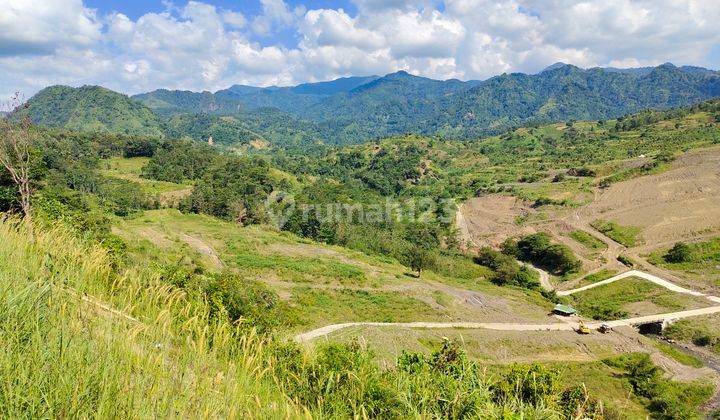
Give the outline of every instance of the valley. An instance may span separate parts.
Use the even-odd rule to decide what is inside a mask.
[[[36,294],[47,275],[56,280],[48,286],[63,291],[60,307],[28,305],[36,316],[55,319],[44,334],[70,334],[93,355],[106,338],[86,334],[81,327],[63,330],[63,305],[73,307],[73,325],[81,326],[87,309],[96,328],[104,330],[127,369],[137,369],[150,353],[185,376],[205,396],[213,386],[195,379],[216,371],[207,381],[227,384],[225,377],[243,384],[221,390],[223,398],[241,401],[239,413],[255,412],[264,403],[243,398],[256,386],[272,401],[275,391],[291,396],[287,406],[269,404],[266,413],[283,417],[305,408],[342,415],[352,412],[340,388],[326,387],[341,371],[364,378],[353,383],[355,398],[370,407],[377,396],[364,388],[375,380],[389,395],[437,392],[437,382],[455,381],[441,392],[460,387],[497,395],[481,402],[493,410],[520,404],[517,396],[497,400],[498,385],[522,371],[546,375],[553,384],[545,399],[554,410],[569,409],[561,396],[572,391],[593,402],[594,418],[685,417],[708,413],[718,399],[719,334],[713,324],[720,313],[717,240],[720,236],[718,119],[720,103],[716,99],[683,108],[645,111],[611,120],[537,124],[465,141],[411,134],[348,145],[302,147],[266,142],[253,134],[251,139],[217,144],[173,131],[170,139],[137,131],[133,135],[38,126],[37,151],[40,155],[33,225],[39,236],[21,234],[26,224],[10,217],[0,223],[13,242],[0,249],[0,272],[18,274],[9,267],[19,260],[34,270],[27,280]],[[438,374],[440,357],[447,357],[469,377]],[[676,406],[679,416],[658,404],[691,393],[699,397]],[[639,370],[647,370],[652,390],[639,392],[635,381]],[[6,297],[21,296],[22,283],[5,285]],[[149,380],[166,381],[164,372],[146,369]],[[433,397],[422,406],[427,413],[441,412]],[[229,413],[214,397],[202,397],[220,413]],[[240,120],[204,121],[217,128]],[[30,345],[16,335],[15,348]],[[193,352],[202,355],[196,364],[187,359]],[[198,407],[182,399],[190,415]],[[574,313],[557,315],[558,304]],[[532,413],[538,406],[523,406],[520,412]],[[72,243],[69,252],[54,243]],[[329,382],[304,383],[318,376]],[[12,212],[16,204],[2,202]],[[48,349],[45,357],[60,357]],[[156,396],[172,402],[170,394]]]

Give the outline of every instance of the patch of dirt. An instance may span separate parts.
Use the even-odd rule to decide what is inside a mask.
[[[491,246],[497,246],[509,236],[527,234],[536,232],[533,228],[519,226],[515,223],[517,218],[526,216],[534,211],[527,203],[515,197],[495,194],[473,198],[463,203],[456,214],[456,222],[460,243],[464,246],[468,244],[472,247]]]
[[[614,184],[598,196],[596,201],[580,209],[577,216],[584,222],[589,223],[598,219],[612,220],[622,225],[631,226],[638,226],[642,228],[642,238],[646,244],[665,243],[681,240],[686,240],[705,234],[709,231],[720,231],[720,147],[692,152],[678,158],[669,170],[659,174],[642,177]]]
[[[162,207],[166,207],[177,208],[181,200],[189,196],[192,192],[193,188],[187,188],[185,189],[171,191],[159,194],[159,202]]]
[[[151,242],[155,245],[160,248],[170,248],[174,243],[164,234],[152,228],[148,227],[142,227],[135,230],[136,233],[142,238],[147,240]]]
[[[219,269],[223,268],[223,264],[214,249],[200,239],[183,233],[180,235],[180,239],[195,249],[203,255],[207,256],[214,268]]]

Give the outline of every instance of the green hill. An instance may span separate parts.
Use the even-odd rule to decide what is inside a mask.
[[[666,109],[684,106],[720,96],[720,74],[714,71],[692,67],[676,67],[671,64],[639,69],[581,69],[572,65],[557,64],[538,74],[505,74],[483,81],[435,80],[414,76],[402,71],[381,77],[357,77],[291,87],[262,88],[236,85],[216,93],[158,90],[130,98],[103,88],[89,86],[78,88],[55,86],[44,89],[30,100],[29,116],[38,124],[84,131],[157,136],[185,136],[200,140],[210,135],[222,145],[242,145],[255,138],[283,148],[322,143],[340,145],[361,143],[371,139],[411,133],[465,140],[503,132],[514,127],[560,121],[610,119],[647,109]]]
[[[213,103],[215,114],[233,114],[236,109],[249,110],[271,107],[294,116],[303,124],[316,123],[325,142],[336,144],[359,143],[374,138],[411,133],[430,135],[438,134],[455,139],[475,138],[531,123],[542,123],[572,120],[592,120],[613,118],[647,109],[664,109],[683,106],[720,96],[720,75],[714,71],[693,67],[677,67],[669,63],[653,68],[627,69],[598,68],[586,69],[559,63],[538,74],[505,74],[483,81],[435,80],[411,75],[403,71],[380,77],[339,79],[333,82],[287,87],[262,88],[237,85],[214,94],[158,91],[134,97],[160,112],[206,112],[209,108],[205,103]],[[204,98],[204,102],[195,106],[189,98],[194,95]],[[162,102],[156,101],[159,96],[164,97]]]
[[[148,108],[140,103],[131,99],[127,96],[99,86],[85,86],[78,88],[63,86],[53,86],[41,90],[28,101],[27,113],[35,124],[81,131],[160,137],[164,136],[162,125],[159,117]]]

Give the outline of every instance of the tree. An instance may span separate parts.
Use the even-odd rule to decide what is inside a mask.
[[[418,273],[418,278],[421,274],[422,271],[432,265],[432,254],[430,250],[424,247],[415,245],[411,245],[408,249],[407,255],[406,256],[407,262],[410,268]]]
[[[678,242],[668,251],[664,257],[665,261],[671,263],[678,263],[687,262],[692,259],[692,251],[689,245],[683,242]]]
[[[20,197],[20,204],[29,229],[31,227],[32,220],[31,201],[32,187],[31,183],[32,153],[35,141],[35,134],[32,130],[30,118],[26,116],[15,122],[9,118],[0,118],[0,162],[10,175],[18,190]],[[11,108],[16,111],[20,111],[21,103],[21,95],[17,92],[11,100]]]

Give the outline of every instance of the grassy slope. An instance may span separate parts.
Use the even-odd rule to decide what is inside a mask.
[[[677,272],[683,277],[706,284],[711,287],[720,288],[720,237],[689,244],[692,256],[690,261],[678,263],[668,263],[663,258],[670,247],[657,250],[650,255],[649,260],[652,263]]]
[[[618,317],[649,315],[655,313],[677,311],[710,306],[710,302],[704,299],[676,293],[639,278],[630,277],[610,284],[600,286],[572,295],[572,299],[580,314],[589,317],[597,319],[612,319]]]
[[[667,337],[677,340],[690,343],[691,342],[697,345],[708,348],[716,353],[720,354],[720,316],[716,315],[710,315],[691,319],[681,320],[673,324],[664,332]]]
[[[353,321],[481,320],[488,316],[487,311],[471,310],[466,305],[463,294],[477,292],[506,306],[513,316],[531,320],[544,320],[552,305],[534,292],[495,286],[484,279],[485,271],[479,267],[463,268],[453,261],[456,277],[426,271],[419,280],[408,276],[406,268],[395,261],[384,257],[371,256],[341,247],[323,245],[263,226],[242,227],[207,216],[181,213],[175,210],[146,211],[143,216],[130,220],[117,220],[114,231],[129,242],[135,261],[145,261],[149,266],[190,261],[214,271],[229,269],[268,284],[295,309],[293,330],[302,330],[331,323]],[[506,316],[498,313],[496,320]]]
[[[147,179],[141,177],[142,169],[148,162],[150,158],[121,158],[111,158],[102,162],[100,168],[100,174],[113,178],[121,179],[139,184],[144,192],[148,194],[155,195],[186,190],[191,186],[186,184],[178,184],[169,182]]]
[[[29,242],[27,232],[15,230],[10,221],[2,221],[0,225],[0,354],[0,418],[63,417],[149,418],[166,417],[299,417],[299,412],[265,381],[258,355],[262,353],[262,344],[258,339],[231,340],[232,326],[222,321],[207,323],[208,308],[201,302],[187,300],[184,295],[158,282],[155,276],[142,272],[114,275],[104,251],[87,248],[60,230],[45,232],[36,230],[35,242]],[[83,293],[122,309],[141,321],[133,323],[79,299],[75,293]]]

